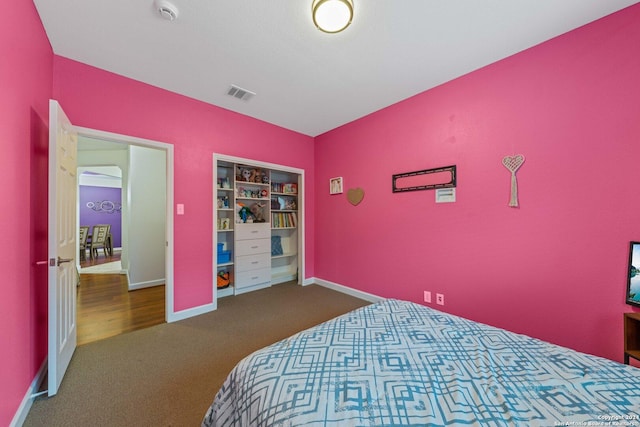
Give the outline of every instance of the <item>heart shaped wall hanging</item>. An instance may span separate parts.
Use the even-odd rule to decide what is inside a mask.
[[[516,155],[512,156],[505,156],[502,160],[503,165],[511,172],[511,192],[510,201],[508,206],[513,207],[518,207],[518,192],[516,176],[516,171],[521,167],[525,160],[524,155]]]
[[[355,188],[353,189],[349,189],[347,192],[347,198],[350,203],[355,206],[357,205],[363,200],[364,196],[364,190],[360,188]]]

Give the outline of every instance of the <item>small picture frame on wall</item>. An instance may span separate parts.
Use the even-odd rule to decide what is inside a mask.
[[[335,194],[339,194],[343,193],[343,178],[341,177],[333,177],[335,178],[330,178],[330,193],[331,195]]]
[[[626,303],[631,305],[640,306],[640,242],[632,241],[630,243],[629,253],[628,274],[627,282]]]

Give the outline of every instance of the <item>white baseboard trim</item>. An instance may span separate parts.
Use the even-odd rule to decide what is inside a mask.
[[[212,303],[188,309],[177,312],[170,313],[166,321],[169,323],[176,321],[183,320],[192,317],[210,312],[216,310],[218,304]]]
[[[332,282],[323,279],[315,278],[310,278],[304,280],[304,285],[311,284],[315,284],[340,292],[368,301],[373,303],[385,300],[385,298],[369,293],[351,288]]]
[[[133,283],[130,284],[128,289],[131,290],[135,290],[152,287],[165,284],[166,283],[164,278],[161,279],[143,282]]]
[[[48,362],[47,357],[45,359],[28,389],[24,397],[9,426],[12,427],[19,427],[23,425],[35,399],[35,395],[46,377]]]
[[[377,302],[387,299],[370,293],[350,288],[342,285],[325,280],[316,278],[307,278],[303,280],[302,285],[305,286],[312,284],[316,284],[345,294],[371,302]],[[192,308],[178,312],[170,313],[167,318],[168,323],[185,319],[210,312],[217,309],[217,304],[212,303],[201,306]]]

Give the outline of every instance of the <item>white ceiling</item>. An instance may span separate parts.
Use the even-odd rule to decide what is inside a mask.
[[[153,0],[34,0],[55,54],[106,70],[311,136],[315,136],[602,17],[637,2],[633,0],[354,0],[355,17],[351,26],[339,34],[324,34],[313,26],[310,14],[312,0],[170,0],[179,10],[179,18],[173,22],[162,20],[153,5]],[[250,101],[243,101],[226,95],[231,83],[257,93]]]

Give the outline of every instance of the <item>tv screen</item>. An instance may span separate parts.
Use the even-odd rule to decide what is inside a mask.
[[[631,305],[640,306],[640,242],[631,241],[630,244],[629,257],[627,286],[626,299],[626,303]]]

